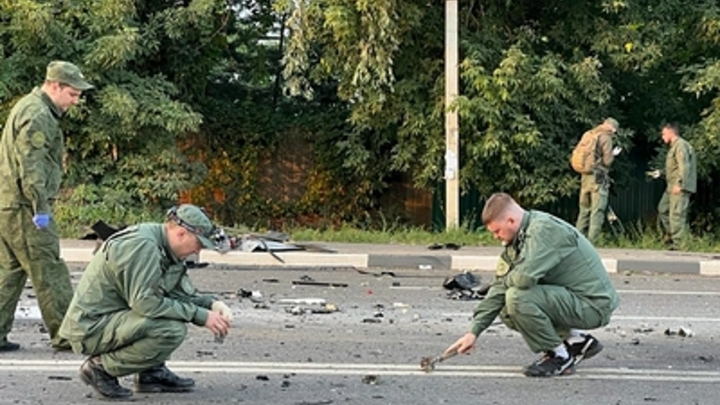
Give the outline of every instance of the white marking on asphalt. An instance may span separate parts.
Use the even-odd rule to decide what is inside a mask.
[[[677,317],[646,316],[616,315],[618,316],[613,315],[611,319],[614,321],[618,320],[649,321],[672,321],[695,322],[700,323],[704,322],[709,323],[716,323],[720,322],[720,318],[692,317],[681,316]]]
[[[694,295],[701,296],[720,296],[720,291],[679,291],[657,290],[617,290],[618,293],[623,294],[632,294],[655,295],[686,295],[690,296]]]
[[[720,323],[720,318],[711,317],[688,317],[686,316],[670,317],[637,315],[613,315],[610,321],[676,321],[685,322],[708,323]],[[472,312],[468,311],[469,312],[463,312],[441,313],[442,317],[465,317],[472,316]]]
[[[190,373],[224,373],[243,374],[272,373],[283,374],[290,373],[314,375],[360,375],[371,374],[376,375],[446,377],[471,377],[504,378],[511,377],[524,378],[520,367],[504,366],[463,366],[441,365],[430,374],[420,370],[418,365],[398,364],[358,364],[336,363],[226,362],[178,361],[168,362],[168,366],[177,372]],[[704,371],[655,369],[601,368],[579,368],[575,375],[562,378],[613,380],[707,382],[713,383],[720,382],[720,371]],[[9,360],[0,360],[0,370],[20,372],[77,372],[82,361],[22,360]]]

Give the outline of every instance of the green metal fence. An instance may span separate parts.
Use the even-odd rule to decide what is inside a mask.
[[[657,213],[656,208],[666,185],[662,180],[651,181],[646,178],[642,172],[627,184],[612,187],[609,203],[621,221],[627,224],[654,223]],[[481,197],[476,189],[462,191],[460,201],[460,220],[462,225],[472,226],[475,230],[481,226],[480,216],[486,195]],[[578,194],[563,198],[552,204],[535,207],[527,207],[548,212],[574,224],[578,214]],[[432,224],[434,230],[440,230],[445,229],[445,185],[443,181],[437,188],[433,197]]]

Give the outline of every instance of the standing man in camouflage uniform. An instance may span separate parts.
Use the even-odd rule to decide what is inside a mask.
[[[679,136],[678,129],[675,125],[667,124],[662,129],[662,141],[671,146],[667,154],[665,167],[666,189],[658,205],[659,218],[665,242],[670,245],[670,250],[681,249],[684,240],[687,236],[687,219],[690,195],[696,192],[697,182],[696,156],[693,147],[685,140]],[[656,172],[658,178],[660,173]]]
[[[610,180],[609,171],[614,159],[621,151],[620,147],[613,148],[612,135],[616,133],[619,127],[618,121],[612,118],[607,118],[603,123],[589,131],[592,135],[597,137],[596,147],[594,152],[595,160],[595,165],[592,173],[581,173],[581,186],[579,200],[579,213],[576,224],[577,229],[586,236],[592,243],[596,242],[603,226],[608,203]]]
[[[78,67],[68,62],[54,61],[48,65],[44,84],[21,99],[11,111],[5,124],[0,142],[0,247],[0,351],[12,351],[21,348],[18,344],[8,341],[7,336],[11,329],[18,300],[29,276],[35,290],[44,322],[51,337],[53,347],[58,350],[70,349],[57,335],[68,305],[72,297],[72,290],[68,268],[60,257],[59,238],[56,225],[52,219],[52,206],[58,195],[63,169],[64,140],[58,121],[69,108],[77,103],[83,91],[93,88],[84,78]]]
[[[228,306],[212,296],[197,294],[188,276],[184,260],[204,248],[219,249],[222,235],[202,210],[195,206],[186,204],[169,210],[166,223],[146,223],[124,229],[107,239],[92,259],[82,276],[59,333],[69,341],[75,352],[90,356],[80,368],[80,379],[105,398],[117,399],[130,397],[133,393],[119,384],[118,377],[135,374],[134,388],[136,392],[188,392],[194,389],[195,384],[192,379],[179,377],[165,366],[165,362],[184,340],[187,332],[187,323],[203,326],[218,337],[224,337],[229,331],[233,313]]]
[[[486,228],[506,246],[498,262],[496,277],[485,298],[476,306],[470,330],[447,349],[446,353],[456,352],[465,353],[475,347],[477,337],[498,317],[510,328],[519,332],[533,352],[542,353],[542,357],[524,369],[526,377],[547,377],[572,373],[576,364],[597,354],[603,349],[601,343],[592,336],[577,329],[595,329],[608,324],[612,314],[619,304],[619,298],[597,252],[590,242],[571,225],[549,214],[537,211],[526,211],[507,194],[497,193],[489,198],[481,215]]]

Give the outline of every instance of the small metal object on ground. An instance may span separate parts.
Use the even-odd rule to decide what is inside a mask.
[[[362,377],[361,381],[366,384],[373,385],[377,385],[379,381],[379,378],[375,375],[366,375]]]
[[[444,353],[436,357],[430,358],[432,357],[422,357],[420,363],[421,369],[427,373],[431,372],[435,367],[436,363],[438,363],[457,355],[457,351],[453,351],[448,353]]]
[[[301,285],[314,286],[337,287],[348,287],[347,283],[326,282],[308,281],[296,280],[291,282],[294,285]]]

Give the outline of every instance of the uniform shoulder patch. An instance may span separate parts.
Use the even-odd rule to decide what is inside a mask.
[[[33,147],[39,148],[44,146],[46,143],[46,138],[43,132],[37,132],[33,133],[30,137],[30,141]]]

